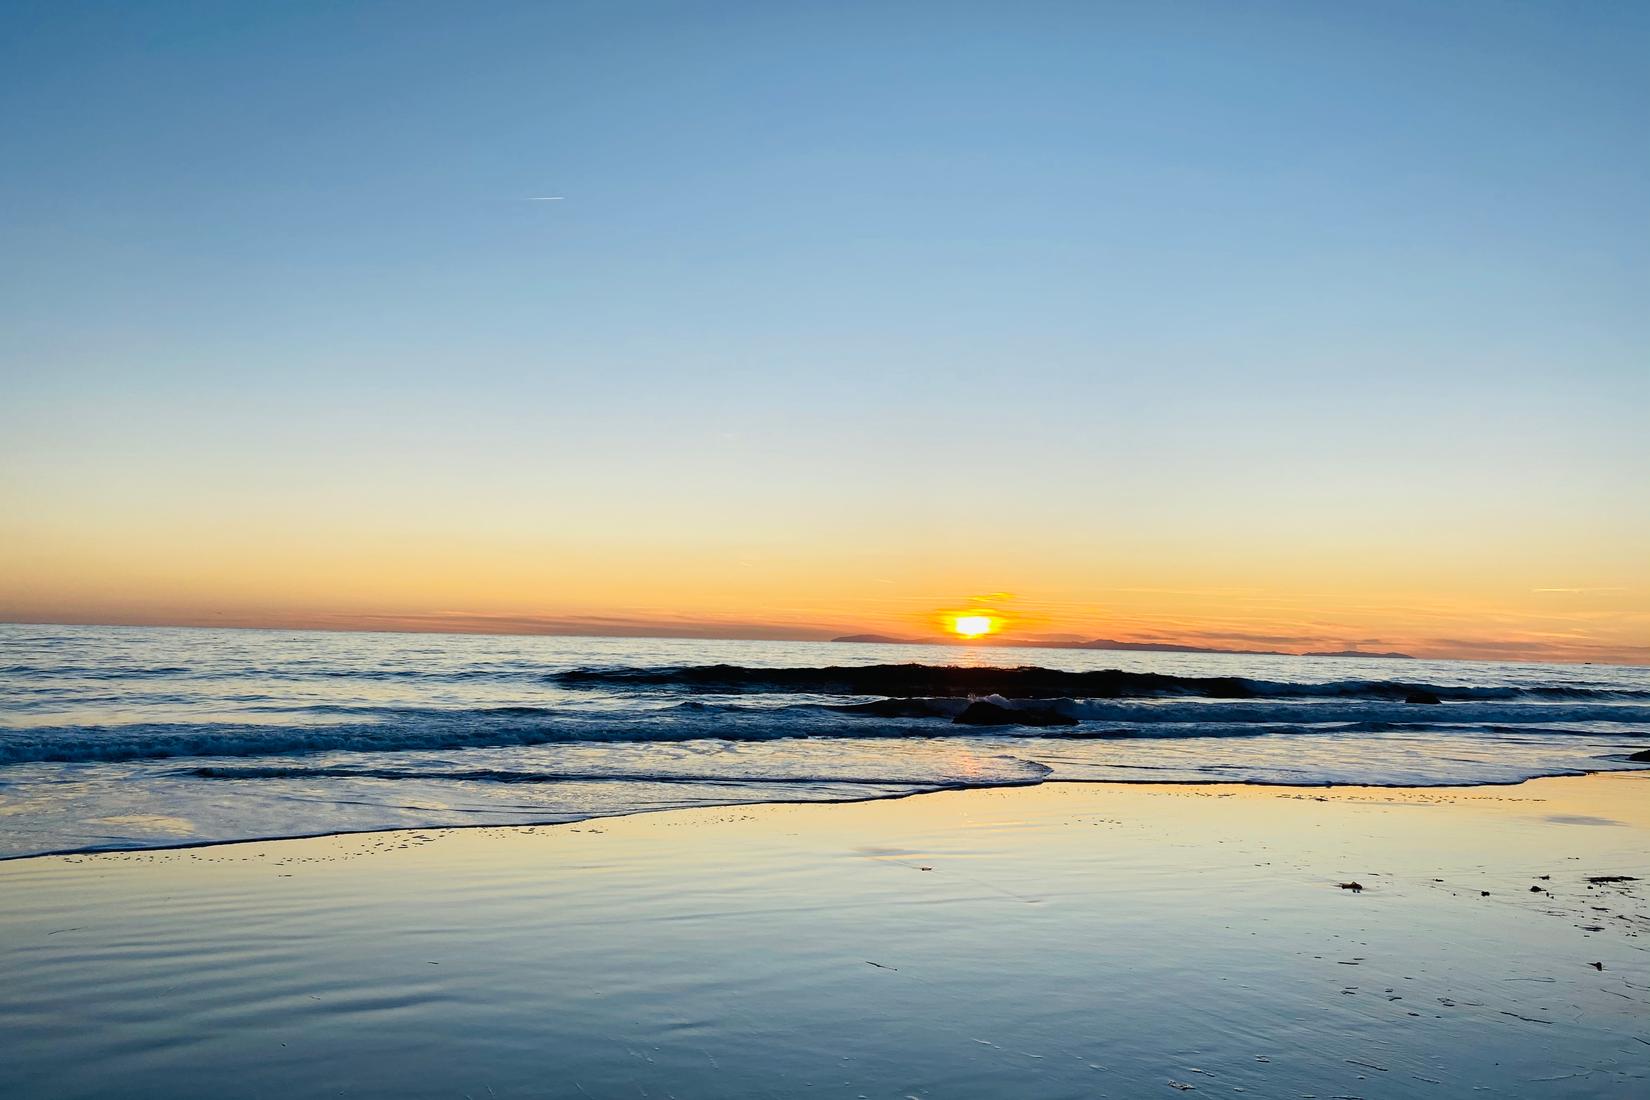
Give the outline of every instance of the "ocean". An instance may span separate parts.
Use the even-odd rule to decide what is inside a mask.
[[[781,801],[851,801],[954,788],[1093,781],[1412,786],[1509,783],[1540,776],[1647,766],[1628,758],[1650,746],[1650,669],[1426,660],[869,644],[0,625],[0,858],[415,827],[554,823],[681,807]]]

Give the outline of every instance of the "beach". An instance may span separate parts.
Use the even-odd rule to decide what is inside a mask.
[[[854,1097],[1251,1095],[1271,1097],[1632,1096],[1650,1073],[1650,774],[1625,772],[1496,786],[1408,788],[1050,783],[831,805],[752,805],[671,811],[547,826],[416,830],[155,851],[40,857],[0,863],[0,1094],[37,1097],[349,1096]]]

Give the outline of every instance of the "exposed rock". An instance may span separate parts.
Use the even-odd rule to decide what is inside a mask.
[[[1072,726],[1078,724],[1076,719],[1053,709],[1043,708],[1016,709],[985,701],[974,701],[952,720],[958,724],[985,726],[1017,725],[1038,727],[1057,726]]]

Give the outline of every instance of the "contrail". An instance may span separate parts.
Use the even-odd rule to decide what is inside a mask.
[[[542,202],[557,201],[564,201],[564,196],[529,196],[524,201]]]

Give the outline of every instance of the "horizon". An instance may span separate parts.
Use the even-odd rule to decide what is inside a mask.
[[[1025,12],[915,2],[813,10],[499,3],[483,18],[435,7],[369,14],[291,6],[206,17],[188,5],[18,7],[0,15],[0,108],[12,155],[0,178],[0,621],[823,639],[851,633],[939,637],[946,617],[986,608],[1017,641],[1090,638],[1256,650],[1367,649],[1462,659],[1650,664],[1650,313],[1644,291],[1650,156],[1641,135],[1650,11],[1400,3],[1377,7],[1047,4]]]
[[[982,648],[1064,650],[1074,652],[1182,653],[1238,656],[1306,657],[1328,659],[1400,659],[1504,664],[1599,665],[1627,668],[1650,668],[1650,660],[1641,659],[1517,657],[1491,651],[1480,655],[1401,652],[1347,644],[1339,648],[1302,650],[1228,648],[1150,639],[1137,640],[1097,637],[994,634],[983,639],[938,633],[931,637],[885,636],[870,632],[836,634],[707,632],[661,626],[651,633],[613,633],[595,626],[582,630],[546,627],[541,629],[444,629],[436,626],[280,625],[234,622],[151,622],[35,621],[5,620],[0,626],[96,629],[229,630],[253,632],[424,635],[439,637],[522,637],[624,641],[654,640],[771,643],[892,645],[966,650]]]

